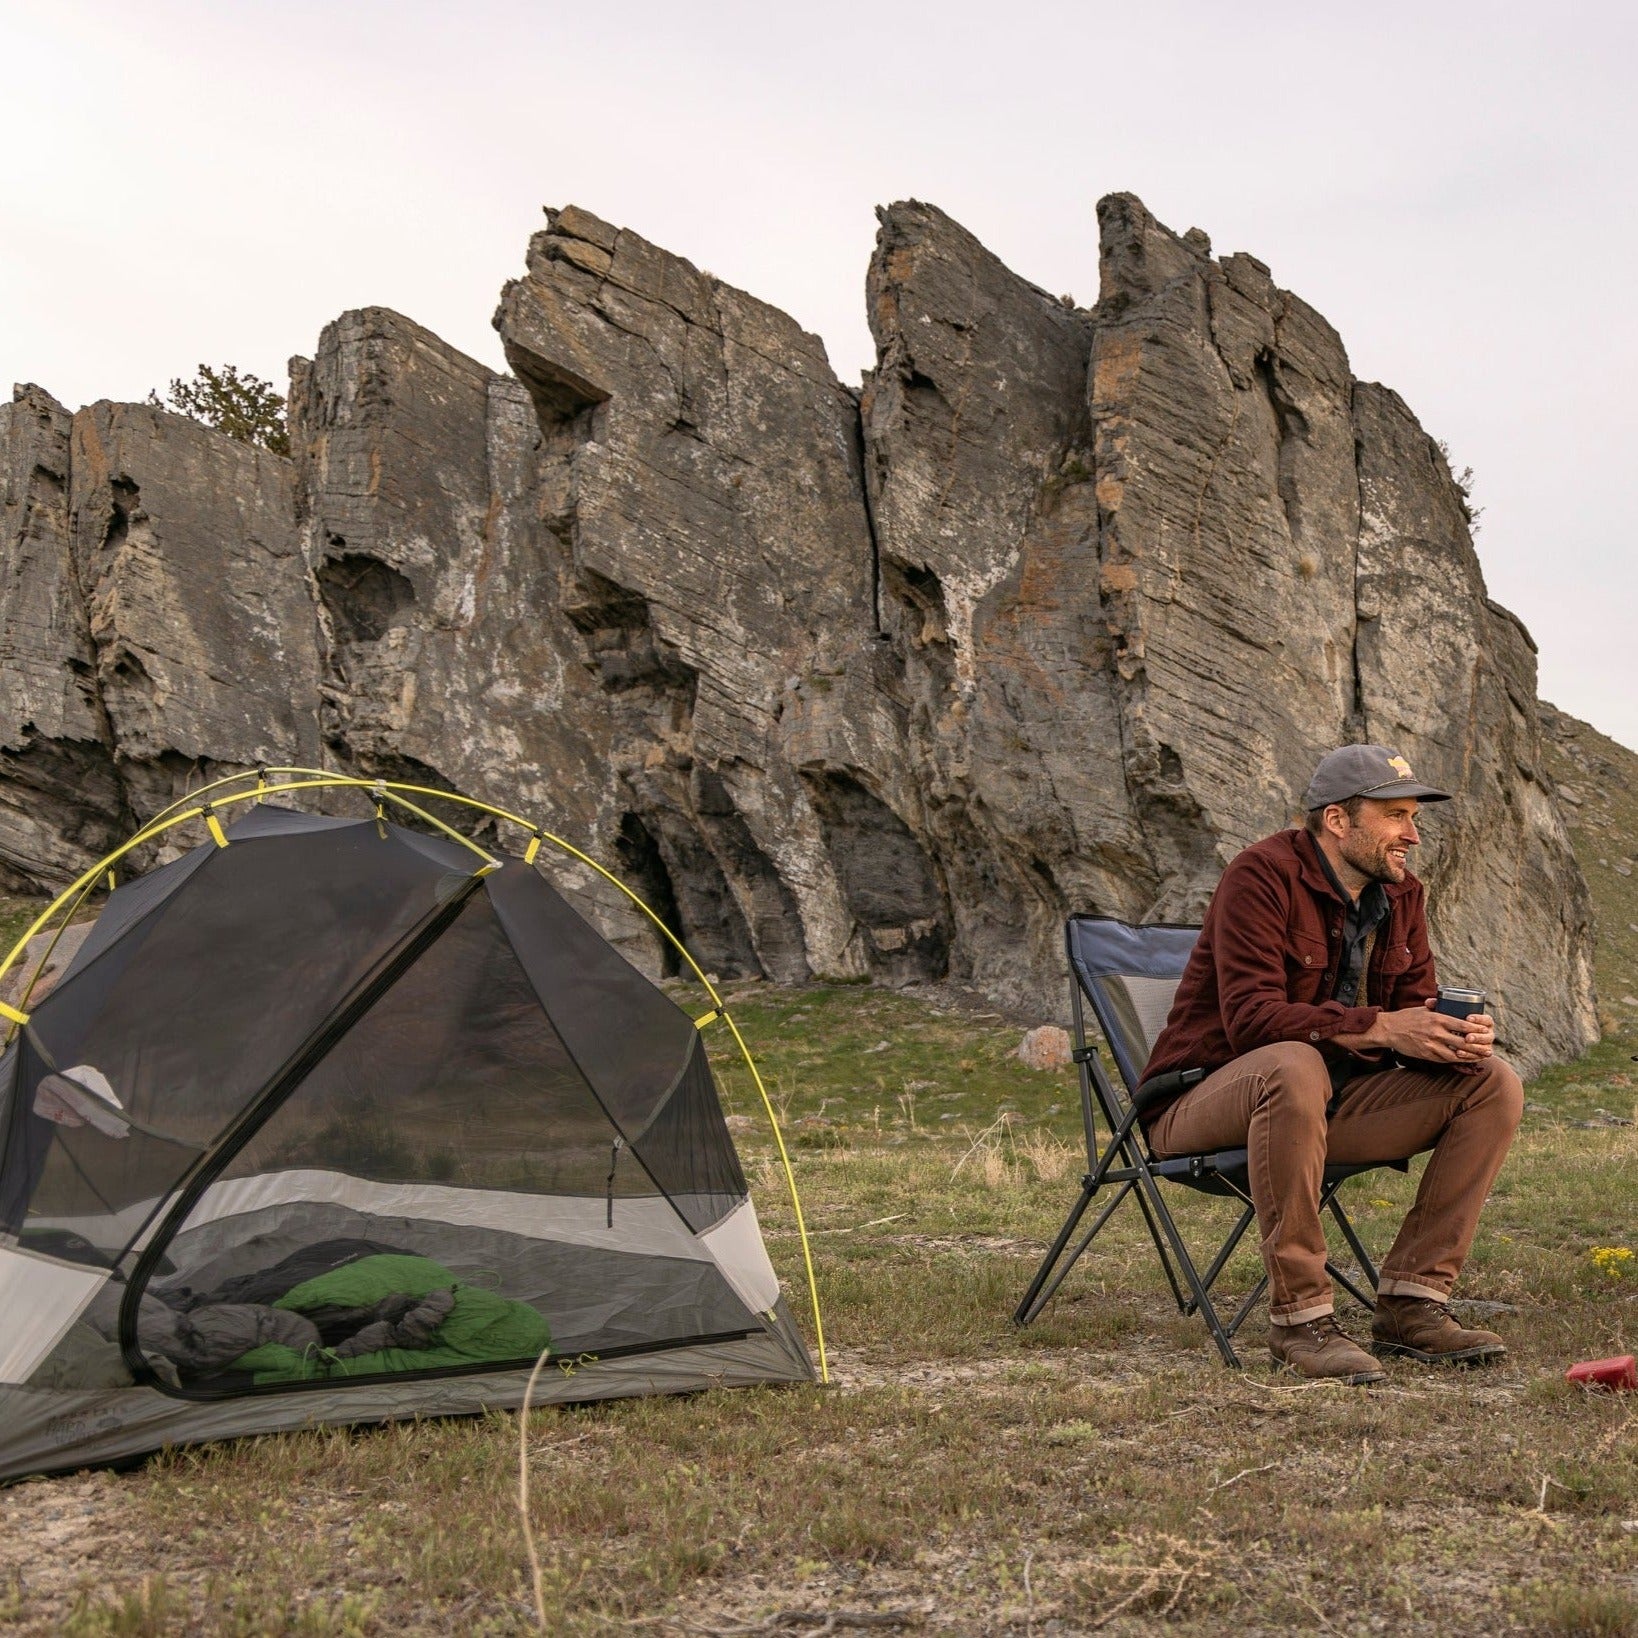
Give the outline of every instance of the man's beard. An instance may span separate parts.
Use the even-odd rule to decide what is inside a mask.
[[[1403,881],[1405,873],[1405,863],[1398,859],[1390,857],[1390,849],[1394,844],[1387,842],[1373,843],[1364,839],[1351,836],[1340,844],[1340,850],[1347,863],[1370,881],[1391,884]]]

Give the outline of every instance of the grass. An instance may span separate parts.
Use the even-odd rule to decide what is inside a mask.
[[[1125,1206],[1037,1324],[1019,1332],[1009,1316],[1076,1190],[1082,1163],[1078,1094],[1069,1074],[1030,1071],[1012,1056],[1022,1025],[951,1001],[847,986],[738,986],[729,999],[786,1129],[817,1262],[835,1382],[830,1390],[754,1390],[538,1410],[529,1421],[534,1526],[551,1631],[738,1634],[851,1629],[1013,1633],[1282,1631],[1638,1635],[1638,1396],[1588,1395],[1562,1380],[1570,1361],[1638,1349],[1638,1255],[1638,1163],[1638,1127],[1614,1124],[1638,1103],[1638,1023],[1621,1005],[1638,956],[1638,906],[1622,898],[1638,820],[1628,784],[1589,775],[1610,753],[1588,742],[1554,775],[1584,796],[1575,838],[1599,903],[1598,978],[1608,1036],[1579,1062],[1541,1074],[1458,1291],[1466,1313],[1506,1333],[1512,1352],[1500,1367],[1460,1374],[1393,1362],[1383,1387],[1362,1392],[1275,1376],[1251,1321],[1238,1374],[1218,1365],[1201,1322],[1176,1315],[1136,1210]],[[533,1597],[516,1508],[517,1420],[503,1417],[280,1436],[166,1453],[131,1472],[39,1481],[0,1493],[0,1627],[35,1634],[503,1634],[534,1629]],[[718,1050],[720,1081],[774,1257],[803,1316],[795,1222],[751,1078]],[[1416,1169],[1354,1179],[1345,1198],[1368,1244],[1383,1249],[1415,1192]],[[1223,1207],[1188,1195],[1176,1207],[1197,1244],[1221,1229]],[[1223,1275],[1232,1290],[1256,1278],[1249,1249]]]
[[[44,906],[44,901],[0,895],[0,959],[4,958]]]
[[[827,1391],[758,1390],[547,1409],[530,1417],[531,1470],[549,1624],[558,1633],[787,1631],[800,1613],[863,1612],[901,1626],[967,1632],[1099,1630],[1324,1627],[1336,1631],[1638,1633],[1638,1401],[1571,1390],[1565,1364],[1638,1345],[1638,1273],[1593,1251],[1631,1243],[1638,1216],[1638,1129],[1575,1123],[1625,1094],[1619,1054],[1596,1055],[1531,1086],[1532,1111],[1495,1193],[1461,1290],[1514,1344],[1504,1367],[1464,1375],[1395,1364],[1382,1390],[1305,1386],[1271,1373],[1252,1323],[1242,1374],[1218,1366],[1200,1323],[1173,1312],[1135,1209],[1122,1212],[1037,1325],[1020,1333],[1008,1317],[1079,1179],[1079,1121],[1073,1081],[1017,1063],[1017,1024],[869,988],[742,986],[731,1002],[787,1122],[818,1265],[837,1385]],[[37,1482],[0,1495],[0,1617],[19,1631],[79,1634],[524,1632],[534,1626],[527,1563],[515,1510],[516,1421],[503,1417],[264,1438],[165,1454],[132,1473]],[[776,1263],[793,1275],[801,1263],[775,1157],[762,1125],[739,1136]],[[1415,1181],[1385,1172],[1350,1184],[1350,1206],[1369,1242],[1381,1247],[1409,1200]],[[74,1520],[74,1554],[44,1569],[37,1545],[57,1517]],[[731,1112],[754,1118],[756,1093],[741,1068],[720,1076]],[[1182,1219],[1203,1239],[1220,1209],[1187,1197]],[[1256,1275],[1250,1252],[1224,1278],[1237,1287]]]

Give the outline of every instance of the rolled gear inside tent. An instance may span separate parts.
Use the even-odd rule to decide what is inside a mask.
[[[260,803],[224,835],[116,891],[66,973],[0,1057],[0,1305],[12,1319],[0,1337],[0,1479],[122,1459],[170,1444],[297,1426],[515,1406],[542,1351],[564,1368],[542,1371],[534,1402],[813,1378],[813,1367],[780,1296],[696,1023],[617,953],[534,869],[511,857],[486,868],[469,847],[382,821],[322,818]]]

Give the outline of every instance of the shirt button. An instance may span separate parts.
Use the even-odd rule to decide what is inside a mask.
[[[1312,1031],[1309,1038],[1311,1042],[1318,1042],[1321,1038],[1321,1037],[1318,1031]]]

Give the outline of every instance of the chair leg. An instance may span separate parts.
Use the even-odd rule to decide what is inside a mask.
[[[1345,1240],[1353,1253],[1366,1280],[1374,1293],[1379,1285],[1378,1273],[1347,1214],[1336,1198],[1334,1189],[1326,1203]]]
[[[1166,1237],[1189,1286],[1195,1308],[1205,1320],[1225,1364],[1233,1368],[1240,1368],[1242,1364],[1176,1225],[1160,1194],[1156,1180],[1145,1170],[1139,1170],[1139,1183],[1163,1229]]]
[[[1374,1310],[1374,1297],[1367,1297],[1345,1272],[1338,1268],[1334,1263],[1327,1261],[1326,1269],[1331,1279],[1351,1296],[1367,1311]]]
[[[1122,1201],[1135,1185],[1129,1180],[1124,1182],[1114,1197],[1101,1209],[1100,1213],[1037,1299],[1035,1309],[1030,1318],[1034,1318],[1056,1292],[1071,1269],[1088,1248]]]
[[[1255,1216],[1254,1208],[1247,1204],[1235,1227],[1225,1240],[1202,1279],[1202,1283],[1208,1291],[1213,1287],[1218,1276],[1237,1247]],[[1192,1302],[1183,1312],[1193,1312]]]
[[[1082,1192],[1014,1315],[1014,1323],[1022,1325],[1032,1322],[1134,1184],[1131,1175],[1121,1178],[1121,1187],[1056,1274],[1052,1276],[1053,1265],[1062,1254],[1087,1207],[1118,1160],[1128,1168],[1142,1164],[1131,1132],[1136,1120],[1136,1109],[1129,1109],[1113,1126],[1108,1146],[1099,1155],[1096,1151],[1091,1107],[1092,1071],[1102,1076],[1095,1063],[1081,1063],[1083,1112],[1088,1140],[1089,1171],[1082,1179]],[[1076,1037],[1084,1040],[1077,992],[1075,996]],[[1110,1106],[1108,1099],[1100,1099],[1106,1112]]]
[[[1235,1335],[1266,1292],[1269,1282],[1266,1272],[1251,1290],[1242,1300],[1227,1328],[1227,1332],[1231,1337]]]
[[[1124,1198],[1135,1187],[1130,1179],[1124,1181],[1112,1199],[1108,1201],[1072,1252],[1053,1270],[1099,1185],[1083,1182],[1082,1194],[1036,1273],[1027,1292],[1014,1314],[1014,1323],[1021,1326],[1031,1323],[1039,1314]]]
[[[1038,1313],[1046,1298],[1039,1295],[1088,1207],[1095,1191],[1088,1178],[1084,1180],[1081,1192],[1048,1252],[1037,1270],[1028,1289],[1013,1316],[1014,1323],[1020,1326],[1030,1323]]]
[[[1192,1312],[1192,1298],[1186,1298],[1159,1228],[1152,1214],[1143,1191],[1139,1189],[1137,1197],[1179,1311],[1185,1314]]]

